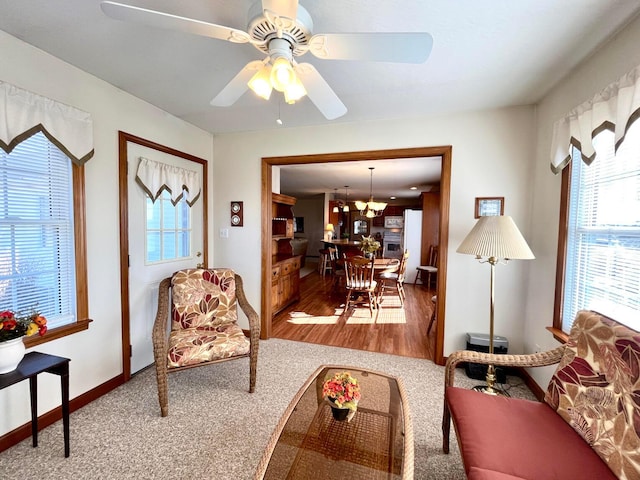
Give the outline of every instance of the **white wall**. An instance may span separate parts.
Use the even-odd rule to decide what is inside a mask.
[[[323,222],[324,210],[324,195],[318,195],[314,197],[306,199],[298,199],[293,209],[295,216],[300,216],[304,217],[304,232],[295,234],[295,238],[305,238],[309,240],[307,254],[308,256],[319,257],[319,251],[323,246],[322,240],[324,236],[324,226]]]
[[[122,373],[119,244],[118,177],[118,129],[189,153],[208,160],[212,159],[212,135],[182,121],[114,87],[0,31],[0,79],[22,88],[91,113],[93,118],[95,155],[85,166],[87,227],[88,291],[90,317],[94,320],[86,331],[38,346],[36,350],[70,358],[70,394],[72,399]],[[0,435],[29,421],[28,382],[22,382],[0,392],[0,411],[11,413],[0,416]],[[59,377],[44,374],[39,376],[39,412],[43,413],[60,405]]]
[[[534,107],[515,107],[505,109],[427,118],[352,124],[337,124],[320,127],[281,129],[262,132],[216,135],[214,139],[214,231],[229,224],[226,206],[232,198],[244,200],[245,220],[243,229],[232,229],[230,239],[217,238],[213,261],[217,265],[227,265],[239,271],[245,279],[247,294],[252,303],[260,306],[261,270],[260,234],[261,157],[428,146],[453,145],[450,227],[446,320],[445,354],[465,346],[465,332],[475,331],[488,332],[489,304],[489,266],[477,264],[473,257],[454,253],[457,247],[474,224],[474,199],[481,196],[505,196],[505,214],[511,215],[528,239],[530,185],[534,140]],[[523,339],[525,299],[525,276],[531,262],[517,261],[498,267],[496,293],[496,334],[507,336],[510,341],[510,351],[517,352],[522,349]]]
[[[560,188],[561,175],[553,175],[549,167],[553,123],[573,108],[589,99],[603,88],[640,64],[640,17],[638,17],[608,43],[596,52],[546,95],[537,107],[537,134],[535,168],[532,176],[534,191],[531,227],[531,245],[537,257],[532,266],[528,288],[528,303],[524,336],[526,353],[534,352],[536,343],[544,350],[556,347],[558,343],[544,327],[551,326],[554,302],[555,278],[551,275],[555,270],[559,214]],[[554,368],[549,367],[544,369],[530,369],[531,374],[539,385],[546,387]]]

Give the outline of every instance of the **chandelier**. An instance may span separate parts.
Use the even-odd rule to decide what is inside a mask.
[[[387,203],[383,202],[376,202],[373,200],[372,187],[372,183],[373,173],[374,167],[369,167],[371,177],[370,180],[370,196],[368,202],[359,201],[355,201],[355,207],[359,210],[361,215],[367,218],[371,218],[381,216],[383,212],[387,205]]]

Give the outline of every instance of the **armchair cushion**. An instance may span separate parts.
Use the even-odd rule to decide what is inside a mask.
[[[176,368],[248,354],[250,350],[250,342],[237,323],[237,307],[235,273],[230,269],[219,268],[210,270],[194,269],[181,270],[173,276],[172,283],[173,300],[172,305],[172,323],[167,352],[167,368]]]
[[[238,325],[233,322],[221,325],[190,328],[172,331],[169,338],[168,360],[167,364],[168,368],[181,367],[235,356],[248,354],[250,350],[250,342]]]
[[[209,270],[195,269],[177,271],[172,280],[172,321],[171,330],[176,330],[203,327],[213,327],[228,323],[235,323],[237,319],[236,292],[234,273],[231,269],[215,269]]]

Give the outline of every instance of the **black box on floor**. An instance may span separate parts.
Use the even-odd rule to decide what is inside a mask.
[[[467,350],[483,352],[489,352],[489,335],[478,333],[467,333],[467,339],[466,346]],[[465,368],[465,372],[468,377],[479,380],[485,380],[487,371],[487,365],[472,363],[466,363]],[[506,354],[508,351],[508,341],[506,337],[495,335],[493,345],[495,354]],[[496,382],[502,384],[506,383],[506,373],[504,368],[496,367]]]

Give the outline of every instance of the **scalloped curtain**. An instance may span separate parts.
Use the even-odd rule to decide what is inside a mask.
[[[551,153],[551,170],[557,175],[571,160],[571,150],[572,146],[580,151],[582,160],[588,165],[594,160],[596,153],[592,141],[597,134],[606,129],[613,131],[615,135],[615,147],[616,151],[623,140],[629,128],[640,115],[640,66],[638,66],[617,81],[609,85],[590,99],[572,110],[564,117],[554,123]]]
[[[0,81],[0,148],[9,153],[21,142],[40,131],[54,144],[77,165],[82,165],[94,155],[92,118],[90,114],[75,108],[19,88],[13,85]]]
[[[143,157],[139,157],[140,161],[138,167],[136,175],[136,180],[141,186],[153,202],[160,196],[163,190],[167,190],[171,196],[172,204],[177,204],[183,196],[189,206],[193,206],[196,202],[200,195],[200,179],[198,173],[194,171],[152,160]]]

